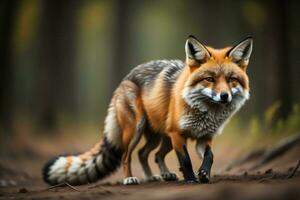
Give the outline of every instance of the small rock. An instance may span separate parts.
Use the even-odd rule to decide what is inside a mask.
[[[108,186],[112,185],[112,183],[110,182],[106,182],[102,184]]]
[[[19,193],[27,193],[29,191],[25,188],[20,188],[19,191]]]
[[[265,174],[271,174],[273,171],[273,169],[271,168],[267,170],[266,169]]]

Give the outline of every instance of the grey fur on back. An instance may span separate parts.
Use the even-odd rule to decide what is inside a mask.
[[[147,87],[153,84],[156,79],[159,75],[160,73],[164,73],[164,79],[166,83],[167,86],[170,86],[174,84],[178,76],[184,67],[184,63],[182,61],[178,60],[154,60],[156,61],[152,61],[139,65],[133,69],[131,71],[124,79],[125,80],[129,80],[142,87]]]

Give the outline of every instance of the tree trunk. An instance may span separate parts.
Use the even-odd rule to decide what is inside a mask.
[[[44,0],[42,7],[42,12],[40,28],[39,48],[40,56],[39,55],[40,62],[38,72],[39,75],[38,80],[37,96],[38,102],[38,113],[40,124],[43,128],[52,129],[56,127],[57,119],[58,114],[72,111],[75,107],[74,103],[75,95],[74,81],[75,77],[75,68],[73,63],[74,59],[74,32],[76,31],[75,22],[75,18],[77,15],[78,1],[66,0],[62,1],[58,0]]]
[[[0,5],[1,10],[0,15],[0,48],[0,64],[1,68],[0,79],[0,123],[3,128],[5,133],[8,135],[12,132],[12,124],[13,116],[14,108],[13,110],[14,104],[14,90],[13,92],[14,86],[14,68],[12,65],[12,55],[11,57],[12,49],[12,37],[15,26],[16,12],[19,1],[13,1],[7,0],[1,2]]]
[[[112,56],[113,62],[111,72],[111,77],[110,92],[112,93],[116,88],[125,75],[125,70],[128,66],[127,67],[129,58],[128,60],[129,51],[128,53],[129,45],[129,38],[130,32],[129,28],[130,24],[130,18],[129,20],[130,14],[130,8],[132,4],[131,0],[126,1],[122,0],[116,0],[115,3],[116,8],[115,13],[116,13],[114,33],[113,43],[114,47],[114,52],[112,52],[113,56],[113,58]]]
[[[285,119],[291,111],[292,101],[292,96],[290,88],[291,86],[291,74],[290,76],[291,67],[289,49],[289,44],[288,35],[289,31],[288,10],[288,1],[275,1],[269,3],[268,6],[269,10],[265,36],[267,41],[266,58],[265,70],[266,78],[266,88],[267,86],[266,95],[270,101],[266,102],[268,107],[274,102],[279,100],[281,104],[278,114],[275,118],[278,119]]]

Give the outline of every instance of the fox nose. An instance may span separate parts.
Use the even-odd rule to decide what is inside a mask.
[[[222,92],[220,95],[221,100],[225,102],[229,100],[228,99],[229,96],[227,92]]]

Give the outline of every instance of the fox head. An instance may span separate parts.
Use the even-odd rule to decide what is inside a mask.
[[[188,71],[188,75],[184,85],[182,96],[188,105],[192,107],[202,107],[210,105],[218,105],[222,106],[231,105],[239,108],[249,97],[249,81],[246,72],[252,50],[253,42],[251,36],[245,39],[234,46],[221,49],[216,49],[202,45],[195,37],[191,36],[187,39],[185,47],[186,57],[186,66]]]

